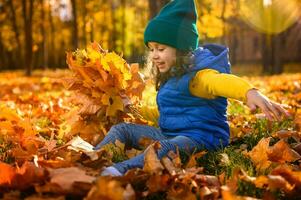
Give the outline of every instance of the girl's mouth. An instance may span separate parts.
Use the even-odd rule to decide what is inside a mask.
[[[159,68],[163,68],[164,67],[164,63],[157,63],[157,67]]]

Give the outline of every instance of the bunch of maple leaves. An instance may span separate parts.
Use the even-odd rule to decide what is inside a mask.
[[[145,85],[140,73],[138,64],[132,64],[130,67],[122,57],[113,52],[108,52],[103,50],[98,43],[93,43],[85,49],[67,53],[67,62],[74,75],[64,79],[64,84],[68,90],[74,91],[73,102],[77,107],[70,112],[70,117],[67,122],[71,127],[67,134],[72,135],[79,132],[81,137],[90,142],[95,143],[103,138],[103,137],[112,125],[124,121],[134,121],[138,123],[139,118],[135,118],[124,109],[127,108],[134,108],[131,106],[137,104],[142,97],[142,93]],[[100,138],[90,138],[96,131]]]
[[[170,152],[168,156],[159,160],[156,153],[160,147],[159,143],[147,140],[141,141],[141,145],[145,146],[145,164],[143,169],[133,169],[129,171],[122,177],[99,177],[99,172],[103,166],[108,166],[119,159],[128,159],[142,152],[124,147],[126,146],[118,141],[113,145],[108,145],[97,153],[99,159],[93,160],[85,154],[68,149],[71,140],[75,135],[79,135],[89,142],[98,142],[112,124],[130,119],[140,122],[144,120],[129,114],[123,109],[129,100],[133,104],[138,103],[144,86],[140,77],[137,66],[129,67],[120,56],[104,51],[95,43],[86,49],[67,54],[67,59],[70,69],[75,73],[73,77],[60,79],[68,75],[71,71],[39,72],[32,78],[22,77],[18,72],[0,74],[1,85],[0,116],[0,191],[3,199],[64,199],[69,197],[81,199],[147,199],[157,195],[161,198],[174,199],[250,199],[250,197],[236,195],[240,182],[249,183],[264,191],[263,199],[273,199],[273,192],[281,190],[283,198],[292,198],[300,194],[301,184],[300,156],[301,152],[301,86],[301,74],[291,75],[282,75],[278,77],[252,78],[251,81],[259,88],[266,88],[265,92],[270,98],[289,106],[289,110],[293,117],[289,129],[281,130],[283,128],[274,129],[271,123],[266,124],[270,133],[268,137],[263,137],[253,148],[248,148],[243,145],[238,150],[244,156],[252,161],[256,174],[251,176],[241,168],[237,167],[232,174],[222,173],[218,174],[205,174],[207,165],[200,165],[198,160],[203,158],[208,152],[200,152],[189,157],[188,161],[183,162],[178,152]],[[240,103],[230,100],[230,110],[240,108],[238,114],[229,112],[232,142],[247,135],[261,134],[251,126],[263,118],[260,114],[251,115]],[[217,161],[224,165],[230,165],[232,161],[227,154],[223,153]],[[63,83],[68,89],[64,89]]]

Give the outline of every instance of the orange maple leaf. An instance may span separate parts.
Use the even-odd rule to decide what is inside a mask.
[[[254,148],[249,152],[247,154],[255,165],[257,170],[262,171],[266,169],[270,166],[272,162],[268,160],[268,156],[267,152],[269,151],[269,143],[271,138],[269,137],[267,138],[262,138]]]
[[[283,163],[288,162],[293,162],[301,158],[301,157],[297,152],[290,148],[288,144],[283,140],[280,140],[272,147],[267,151],[268,159],[273,162]]]
[[[291,185],[294,185],[300,189],[301,187],[301,171],[296,171],[292,169],[293,168],[287,165],[281,165],[277,167],[270,173],[273,175],[279,175],[286,179]]]
[[[15,175],[15,170],[11,165],[1,162],[0,163],[0,187],[6,186],[11,184],[12,180]]]
[[[144,165],[143,170],[150,173],[157,173],[161,172],[164,168],[159,159],[157,156],[157,153],[156,153],[159,148],[161,148],[159,142],[156,142],[148,147],[145,151],[144,161]]]
[[[33,163],[27,162],[24,163],[21,168],[17,167],[15,168],[7,164],[0,162],[0,187],[5,187],[22,190],[30,187],[35,183],[37,183],[42,182],[46,180],[48,176],[47,170],[43,168],[36,167]]]

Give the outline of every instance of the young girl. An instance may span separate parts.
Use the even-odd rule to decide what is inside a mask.
[[[194,0],[174,0],[167,4],[154,19],[149,22],[144,32],[144,41],[150,52],[149,56],[156,74],[157,102],[159,113],[159,128],[142,125],[123,123],[113,126],[101,143],[94,148],[99,149],[109,143],[113,143],[118,140],[133,148],[139,148],[139,140],[144,137],[160,142],[161,146],[157,153],[159,159],[167,155],[170,150],[176,152],[176,148],[189,153],[199,151],[203,149],[212,150],[227,146],[229,142],[229,127],[226,114],[227,104],[227,98],[234,98],[245,102],[250,109],[254,110],[258,107],[263,111],[269,120],[280,120],[282,115],[289,116],[280,105],[269,100],[245,80],[230,74],[230,64],[228,58],[228,48],[212,44],[198,47],[198,34],[196,26],[197,15]],[[121,176],[130,168],[142,168],[144,164],[144,153],[104,169],[101,175]],[[145,110],[141,110],[142,114],[150,114]]]

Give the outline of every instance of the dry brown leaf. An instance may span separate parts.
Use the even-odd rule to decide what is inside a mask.
[[[300,132],[301,130],[301,109],[298,109],[295,115],[294,123],[296,128],[296,130]]]
[[[145,172],[154,173],[161,173],[164,168],[157,156],[156,149],[158,149],[160,144],[161,143],[157,142],[148,147],[145,151],[144,158],[144,165],[143,169]]]
[[[126,149],[125,153],[128,158],[130,159],[144,152],[140,151],[142,150],[138,150],[133,148],[131,149]]]
[[[31,186],[32,186],[33,183],[41,183],[45,181],[48,177],[48,173],[46,169],[37,167],[32,163],[28,162],[25,162],[22,166],[21,168],[16,168],[16,174],[12,183],[13,188],[25,189]]]
[[[196,194],[194,194],[191,190],[191,189],[190,185],[177,181],[170,186],[170,187],[167,192],[167,199],[174,200],[195,200],[197,199]]]
[[[18,167],[15,168],[5,163],[0,162],[0,187],[5,187],[22,190],[30,187],[35,183],[39,183],[43,182],[47,179],[48,175],[47,171],[43,168],[36,167],[33,163],[25,162],[20,168]]]
[[[124,189],[121,185],[121,183],[115,180],[113,180],[109,177],[99,177],[96,182],[96,183],[89,192],[85,200],[94,200],[98,199],[107,200],[123,200],[126,195],[130,194],[129,191]],[[132,198],[126,197],[130,199]]]
[[[269,176],[260,176],[255,179],[254,183],[256,186],[257,187],[262,188],[265,186],[267,186],[269,189],[274,190],[278,189],[282,189],[287,192],[291,192],[289,191],[293,190],[294,186],[288,183],[283,177],[279,176],[271,175],[267,175]]]
[[[33,195],[28,197],[27,197],[23,200],[65,200],[65,197],[63,196],[58,196],[50,197],[38,195]]]
[[[220,195],[219,193],[219,189],[214,188],[210,188],[206,186],[202,187],[201,186],[200,193],[200,198],[203,200],[217,200],[219,195]]]
[[[172,159],[173,164],[177,169],[181,168],[182,164],[181,159],[180,157],[178,147],[176,153],[173,151],[169,151],[168,154],[167,154],[170,159]]]
[[[45,184],[41,185],[35,185],[35,190],[36,192],[41,194],[45,193],[45,194],[49,193],[54,194],[64,194],[68,193],[64,190],[58,185],[54,183],[46,182]]]
[[[171,160],[167,157],[163,157],[161,160],[162,163],[165,168],[169,173],[171,175],[175,175],[177,171],[178,171],[180,170],[176,168]]]
[[[138,142],[139,146],[146,148],[147,147],[153,143],[155,141],[150,138],[144,137],[142,137]]]
[[[0,163],[0,186],[4,186],[9,185],[11,184],[15,175],[15,170],[11,165],[1,162]]]
[[[50,183],[56,184],[60,186],[63,190],[68,191],[72,190],[73,184],[76,182],[80,182],[91,183],[97,178],[88,175],[87,176],[85,171],[80,169],[76,167],[69,167],[69,168],[49,169],[50,175],[49,174],[50,179]]]
[[[273,134],[273,137],[276,137],[280,139],[286,139],[290,137],[296,138],[296,140],[300,140],[301,138],[301,132],[299,132],[291,130],[280,130]]]
[[[45,144],[43,148],[44,149],[46,149],[48,153],[49,152],[50,152],[56,148],[57,144],[57,140],[51,139],[52,140],[47,140],[46,139]],[[43,150],[39,149],[40,152]]]
[[[118,140],[115,141],[115,146],[117,147],[122,151],[126,150],[125,149],[125,144]]]
[[[192,155],[191,155],[189,160],[188,163],[187,163],[185,168],[187,168],[196,167],[197,165],[197,159],[198,159],[207,153],[206,151],[202,151],[197,153]]]
[[[298,153],[299,153],[300,156],[301,152],[301,143],[297,143],[293,145],[293,149]]]
[[[240,178],[241,177],[239,177],[242,172],[243,171],[239,168],[235,168],[233,171],[232,176],[230,179],[226,180],[226,184],[228,189],[229,189],[233,192],[236,192],[238,188],[238,182]]]
[[[38,164],[40,167],[49,168],[63,168],[70,167],[74,164],[70,162],[69,162],[65,160],[61,159],[58,158],[53,160],[49,159],[50,160],[45,160],[41,158],[39,158],[38,163]]]
[[[124,200],[135,200],[136,198],[135,192],[132,186],[130,185],[132,184],[127,184],[127,185],[123,193],[123,196]]]
[[[87,95],[81,93],[77,93],[76,95],[77,97],[76,99],[77,103],[82,105],[81,109],[79,110],[79,114],[87,115],[92,114],[96,114],[97,112],[101,107],[101,106],[97,100]]]
[[[27,151],[26,151],[19,147],[14,147],[16,148],[12,148],[10,152],[12,156],[16,159],[18,163],[23,163],[23,162],[32,160],[33,156],[32,154]]]
[[[297,152],[290,148],[288,144],[283,140],[279,140],[274,146],[270,147],[268,151],[267,150],[268,159],[273,162],[283,163],[288,162],[293,162],[300,159],[301,157]]]
[[[262,171],[266,169],[271,166],[271,161],[268,160],[268,156],[267,152],[269,151],[269,143],[271,138],[269,137],[267,138],[262,138],[254,148],[249,152],[247,154],[251,159],[255,166],[258,171]]]
[[[273,192],[267,191],[265,191],[263,195],[263,198],[261,199],[266,200],[276,200],[275,196],[271,193]]]
[[[216,176],[210,175],[196,174],[194,178],[194,179],[198,184],[199,185],[204,185],[209,186],[220,187],[220,183],[218,177]]]
[[[219,181],[221,184],[225,184],[226,180],[226,174],[227,173],[223,172],[219,175],[218,176]]]
[[[292,185],[294,185],[299,188],[301,188],[301,171],[296,171],[292,170],[290,166],[285,165],[281,165],[277,167],[271,172],[271,175],[279,175],[283,177],[286,180]]]
[[[150,193],[154,193],[162,191],[166,191],[168,189],[170,182],[171,184],[171,179],[170,175],[166,174],[158,175],[160,174],[153,174],[148,180],[146,184],[146,185],[148,188],[148,192]]]
[[[265,176],[263,175],[256,177],[252,177],[248,176],[244,171],[243,174],[239,177],[243,180],[253,183],[256,187],[261,188],[268,188],[268,189],[273,191],[278,189],[282,189],[286,192],[289,192],[293,190],[294,188],[294,186],[292,185],[281,176],[277,175],[269,175]]]
[[[2,200],[20,200],[21,198],[21,193],[20,191],[12,190],[14,191],[7,192],[3,194],[2,195]]]

